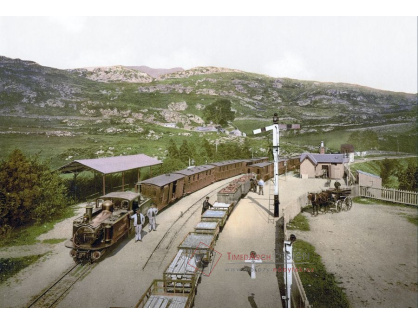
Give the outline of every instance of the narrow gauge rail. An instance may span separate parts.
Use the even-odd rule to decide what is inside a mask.
[[[56,306],[68,293],[72,286],[86,274],[90,270],[94,267],[94,264],[76,264],[68,269],[60,278],[42,293],[29,303],[28,308],[52,308]]]

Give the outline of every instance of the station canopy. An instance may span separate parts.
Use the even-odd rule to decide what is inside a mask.
[[[104,175],[107,174],[122,172],[145,167],[149,167],[162,164],[162,162],[157,159],[148,156],[144,154],[136,154],[138,155],[120,156],[91,159],[75,160],[63,166],[58,169],[61,173],[79,173],[85,171],[96,171]]]

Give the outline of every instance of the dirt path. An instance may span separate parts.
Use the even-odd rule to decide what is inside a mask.
[[[416,217],[416,208],[396,207],[378,204],[368,205],[354,203],[352,209],[348,212],[321,214],[315,217],[308,216],[311,230],[306,232],[294,231],[298,239],[304,240],[315,246],[317,252],[321,257],[328,271],[336,274],[336,280],[344,288],[352,307],[418,307],[417,290],[417,226],[407,221],[406,216]]]

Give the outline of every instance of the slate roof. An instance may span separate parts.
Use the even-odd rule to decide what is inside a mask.
[[[319,163],[338,163],[336,164],[348,163],[349,159],[344,156],[346,155],[342,154],[319,154],[307,153],[303,153],[300,158],[300,162],[302,163],[306,158],[310,159],[315,166]]]

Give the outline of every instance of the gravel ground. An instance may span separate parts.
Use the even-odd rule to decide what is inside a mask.
[[[352,209],[346,212],[321,214],[314,217],[308,215],[311,231],[292,231],[297,237],[312,244],[316,249],[328,271],[335,274],[337,282],[341,282],[340,286],[344,288],[350,303],[351,307],[383,307],[387,308],[400,307],[418,307],[417,290],[417,226],[407,221],[406,216],[416,216],[417,212],[416,208],[395,207],[379,204],[369,205],[354,203]]]

